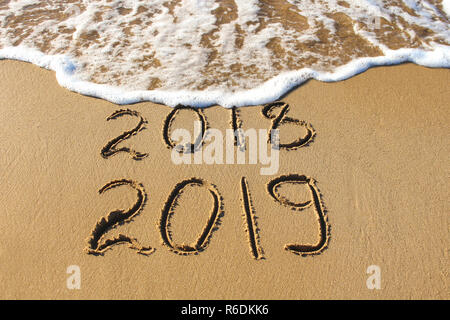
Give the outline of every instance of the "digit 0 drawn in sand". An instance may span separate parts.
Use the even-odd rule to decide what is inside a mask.
[[[259,230],[257,226],[256,220],[256,216],[254,214],[254,208],[251,200],[250,193],[247,180],[245,177],[242,177],[241,182],[242,200],[242,204],[244,211],[244,215],[246,226],[246,231],[248,235],[249,245],[250,243],[251,254],[255,260],[264,259],[263,253],[264,254],[263,250],[260,245]]]
[[[271,130],[275,130],[279,128],[283,124],[293,124],[304,127],[307,131],[306,135],[295,140],[289,143],[282,144],[281,142],[278,147],[289,150],[294,150],[298,148],[303,147],[307,145],[313,141],[315,135],[315,131],[309,123],[288,117],[287,114],[289,111],[289,104],[281,101],[267,104],[263,107],[262,112],[263,116],[267,118],[272,120],[272,125],[269,131],[269,137],[268,142],[270,143],[272,137]],[[280,112],[276,115],[273,110],[277,108],[281,108]]]
[[[163,140],[169,149],[174,149],[180,153],[193,153],[198,150],[202,147],[202,143],[205,137],[206,130],[208,125],[206,117],[201,109],[194,108],[189,106],[178,105],[169,113],[164,122],[163,129]],[[181,110],[188,110],[194,113],[198,118],[201,123],[201,131],[195,140],[194,144],[190,143],[183,145],[177,145],[171,138],[171,126],[177,115]]]
[[[267,190],[274,200],[279,203],[294,210],[302,210],[307,208],[313,206],[318,218],[320,238],[316,245],[286,244],[284,249],[303,256],[317,254],[321,253],[327,246],[329,239],[329,227],[322,202],[320,194],[315,184],[314,179],[303,175],[292,174],[278,177],[267,184]],[[311,193],[311,199],[300,203],[293,202],[280,195],[277,190],[281,185],[286,183],[307,185]]]
[[[197,254],[205,249],[209,243],[213,232],[218,229],[219,220],[223,214],[223,209],[222,198],[215,185],[208,183],[201,179],[197,178],[190,178],[177,184],[169,196],[163,208],[159,226],[163,245],[167,245],[169,249],[178,254],[183,255]],[[205,227],[197,239],[194,245],[188,245],[184,244],[180,245],[173,242],[170,229],[170,220],[174,213],[179,198],[185,188],[193,185],[205,187],[209,192],[213,199],[213,207],[210,215]]]
[[[116,148],[118,144],[145,129],[145,126],[148,122],[141,116],[139,112],[128,109],[123,109],[115,111],[112,115],[107,118],[107,121],[114,120],[125,115],[128,115],[140,118],[138,125],[134,129],[124,132],[120,135],[107,143],[107,144],[101,151],[102,157],[106,159],[120,152],[125,152],[130,154],[134,160],[141,160],[148,156],[148,153],[141,153],[127,147],[123,147],[118,149]]]
[[[112,229],[129,222],[143,210],[147,197],[145,190],[142,184],[135,182],[131,180],[124,179],[120,180],[115,180],[108,183],[99,190],[99,194],[101,194],[116,187],[123,186],[129,186],[137,191],[137,201],[129,210],[116,210],[109,213],[106,217],[102,217],[96,224],[89,238],[87,238],[87,247],[83,250],[89,254],[99,255],[103,255],[105,251],[109,249],[114,245],[124,243],[128,243],[129,248],[136,250],[138,254],[149,255],[154,252],[153,248],[149,246],[147,247],[143,246],[134,238],[121,234],[114,238],[110,239],[104,239],[107,232]]]

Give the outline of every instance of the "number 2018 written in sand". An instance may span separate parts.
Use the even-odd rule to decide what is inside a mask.
[[[224,212],[222,196],[215,185],[203,179],[192,177],[179,182],[170,193],[163,207],[159,221],[158,226],[162,243],[175,253],[183,255],[197,254],[207,248],[213,233],[219,226],[219,222]],[[322,200],[313,178],[298,174],[289,174],[280,176],[267,182],[267,194],[275,201],[281,205],[296,210],[301,210],[312,207],[317,218],[319,238],[316,244],[305,244],[291,243],[285,244],[284,248],[293,253],[301,255],[319,254],[327,245],[329,237],[329,229]],[[143,210],[148,197],[143,184],[129,179],[118,179],[108,183],[99,190],[100,194],[121,186],[133,189],[136,193],[137,200],[132,207],[126,210],[117,209],[102,217],[95,225],[87,241],[85,252],[95,255],[102,255],[113,246],[119,244],[128,244],[129,248],[136,250],[140,254],[149,255],[155,251],[154,247],[141,244],[136,238],[122,234],[112,238],[107,238],[106,234],[112,229],[131,222]],[[212,200],[213,204],[211,211],[202,231],[194,243],[189,245],[175,243],[172,237],[171,221],[183,191],[192,186],[197,186],[202,188]],[[262,110],[263,116],[272,121],[270,130],[277,129],[282,125],[288,123],[306,127],[306,134],[294,141],[286,144],[278,144],[278,148],[289,150],[296,149],[306,145],[313,139],[315,133],[310,125],[302,121],[288,117],[289,105],[281,101],[264,106]],[[251,191],[246,177],[241,177],[239,182],[243,217],[251,255],[255,259],[264,259],[264,253],[259,240],[259,229],[256,222],[255,209],[251,199]],[[141,160],[147,157],[147,153],[139,152],[127,147],[117,147],[120,143],[143,130],[148,122],[136,111],[126,109],[114,112],[107,120],[112,120],[125,115],[136,117],[140,120],[134,129],[125,132],[108,142],[101,151],[102,157],[106,159],[120,152],[128,153],[135,160]],[[202,130],[195,143],[183,146],[178,152],[189,153],[195,153],[199,144],[201,147],[207,126],[207,122],[202,110],[184,106],[178,106],[171,111],[164,122],[163,133],[163,140],[170,149],[178,148],[169,136],[173,119],[180,110],[189,110],[199,119],[202,125]],[[307,188],[310,198],[303,202],[294,202],[279,193],[279,187],[287,184],[301,185]],[[241,122],[237,111],[234,107],[231,111],[231,119],[230,124],[234,131],[240,128]],[[235,146],[246,144],[239,136],[235,135]]]

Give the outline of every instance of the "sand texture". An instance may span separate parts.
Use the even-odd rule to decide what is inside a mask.
[[[448,181],[450,74],[448,69],[429,69],[412,65],[375,68],[348,80],[336,83],[308,82],[280,99],[289,106],[287,117],[297,120],[279,123],[281,143],[286,145],[300,137],[304,138],[296,148],[280,149],[280,170],[273,176],[260,175],[261,165],[173,164],[164,131],[179,128],[193,129],[193,119],[203,120],[206,127],[224,130],[237,123],[243,128],[270,129],[283,107],[264,111],[262,106],[239,109],[236,114],[219,106],[197,111],[179,109],[167,130],[165,123],[173,108],[149,103],[121,106],[71,92],[59,86],[53,73],[23,62],[0,61],[0,146],[0,215],[0,299],[144,298],[149,299],[319,299],[450,298],[448,278],[449,218]],[[369,290],[367,286],[367,267],[378,265],[381,271],[381,289]],[[80,266],[81,289],[69,290],[66,285],[70,265]]]

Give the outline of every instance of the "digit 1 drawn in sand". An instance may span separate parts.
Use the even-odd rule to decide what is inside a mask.
[[[285,245],[285,249],[299,255],[305,255],[318,254],[326,248],[329,238],[329,228],[325,214],[320,194],[315,184],[314,179],[303,175],[292,174],[290,175],[281,176],[269,182],[267,186],[268,193],[279,203],[294,210],[302,210],[307,208],[313,206],[318,218],[320,238],[316,245],[288,244]],[[277,188],[286,183],[299,184],[307,185],[311,193],[311,200],[299,203],[293,202],[282,196],[277,192]]]
[[[102,157],[106,159],[120,152],[126,152],[130,154],[134,160],[141,160],[149,155],[146,153],[141,153],[131,149],[127,147],[123,147],[118,149],[116,148],[118,144],[145,129],[145,124],[149,123],[136,111],[133,111],[129,109],[122,109],[116,111],[111,115],[107,118],[107,121],[114,120],[125,115],[134,116],[140,118],[138,125],[134,129],[127,131],[123,132],[122,134],[108,142],[106,146],[101,150]]]
[[[315,135],[315,131],[309,123],[288,117],[287,114],[289,110],[289,104],[280,101],[265,105],[262,110],[263,116],[267,118],[272,120],[271,130],[269,130],[269,136],[268,141],[270,144],[272,130],[278,129],[280,125],[289,123],[304,127],[307,132],[305,136],[286,144],[279,144],[279,148],[283,148],[289,150],[293,150],[305,146],[310,143],[313,139]],[[273,112],[275,108],[282,108],[277,116]]]
[[[178,105],[169,113],[164,122],[163,131],[163,139],[168,148],[171,149],[176,148],[176,151],[180,153],[193,153],[200,148],[201,148],[207,128],[207,120],[202,110],[188,106]],[[201,123],[201,132],[193,144],[189,143],[183,146],[177,146],[175,142],[171,138],[170,132],[172,123],[175,118],[177,114],[180,110],[188,110],[192,112],[197,116]]]
[[[223,214],[222,203],[222,199],[215,185],[210,184],[199,178],[190,178],[177,184],[169,196],[162,211],[159,227],[163,244],[168,246],[170,250],[178,254],[184,255],[197,254],[206,248],[214,231],[218,228],[218,223],[220,218]],[[192,185],[205,186],[213,198],[213,207],[210,216],[204,229],[196,241],[194,245],[179,245],[174,243],[171,236],[170,225],[170,220],[177,205],[178,199],[185,188]]]
[[[243,136],[242,128],[242,122],[240,118],[239,117],[239,112],[238,108],[234,107],[232,107],[231,112],[231,119],[230,124],[234,133],[234,144],[235,146],[239,146],[242,150],[245,150],[245,140]]]
[[[244,216],[246,224],[246,230],[248,235],[251,252],[252,256],[257,260],[264,258],[262,249],[259,242],[259,230],[256,223],[256,218],[254,214],[254,210],[250,196],[250,192],[248,187],[248,183],[245,177],[242,177],[241,181],[242,199],[242,204],[244,211]]]
[[[110,230],[126,223],[131,222],[133,218],[141,212],[145,204],[147,197],[146,193],[142,184],[135,182],[131,180],[124,179],[120,180],[115,180],[108,183],[99,190],[99,195],[113,188],[120,186],[129,186],[137,191],[137,201],[129,210],[116,210],[109,213],[106,217],[102,217],[96,224],[91,235],[87,240],[87,247],[83,250],[89,254],[99,255],[103,255],[105,251],[109,249],[114,245],[122,243],[128,243],[130,248],[136,250],[138,254],[149,255],[154,252],[153,248],[149,246],[147,247],[143,246],[134,238],[121,234],[114,238],[110,239],[104,239],[106,233]]]

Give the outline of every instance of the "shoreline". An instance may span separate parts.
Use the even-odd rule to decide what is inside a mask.
[[[0,228],[0,286],[2,299],[393,299],[447,299],[448,221],[447,191],[450,185],[443,174],[448,166],[449,70],[424,68],[411,64],[374,68],[345,81],[328,83],[312,80],[289,92],[282,100],[290,105],[288,117],[311,124],[316,135],[310,143],[294,150],[280,150],[280,168],[274,176],[259,175],[262,165],[212,164],[175,165],[171,161],[171,151],[163,138],[164,124],[173,108],[148,102],[122,106],[71,92],[57,83],[54,73],[24,62],[0,61],[0,119],[4,134],[0,136],[2,179],[0,195],[3,206]],[[282,186],[277,192],[295,204],[320,197],[329,227],[328,247],[314,255],[302,256],[285,249],[286,244],[321,244],[323,234],[314,206],[298,211],[273,197],[267,189],[277,183],[276,178],[289,175],[302,175],[315,180],[316,196],[311,197],[307,184]],[[118,143],[115,148],[125,147],[149,156],[136,161],[128,151],[105,158],[101,153],[110,141],[139,125],[140,117],[127,115],[113,120],[106,120],[119,109],[130,109],[146,120],[145,128]],[[84,250],[91,236],[97,237],[101,230],[106,240],[125,235],[138,241],[113,246],[102,255],[87,254]],[[265,117],[260,106],[238,109],[242,128],[270,129],[273,119]],[[202,108],[208,127],[225,131],[233,121],[231,110],[219,107]],[[127,222],[106,232],[96,227],[101,219],[116,210],[126,211],[133,207]],[[287,143],[305,133],[296,123],[285,123],[279,128],[282,142]],[[68,267],[74,265],[81,269],[81,290],[69,290],[66,285]],[[368,268],[374,265],[381,268],[381,290],[370,290],[366,285]],[[191,130],[194,113],[187,111],[176,116],[172,127]],[[176,207],[171,196],[185,181],[197,183],[180,193]],[[203,250],[185,255],[176,253],[196,244]],[[148,255],[138,254],[139,250],[151,248]],[[209,218],[216,227],[208,229]]]
[[[24,62],[28,62],[45,69],[54,71],[58,83],[64,88],[76,93],[102,99],[120,105],[125,105],[145,102],[158,103],[173,107],[180,105],[188,105],[199,108],[205,108],[213,106],[221,106],[225,108],[255,106],[275,101],[310,80],[316,80],[324,82],[335,82],[344,81],[365,72],[374,67],[398,65],[406,63],[413,63],[420,66],[435,68],[450,68],[450,47],[437,44],[433,51],[426,51],[419,49],[401,49],[395,50],[385,49],[385,56],[368,57],[355,59],[346,64],[336,68],[333,72],[322,72],[307,68],[282,73],[268,80],[254,88],[231,93],[218,90],[207,91],[175,90],[177,91],[163,90],[132,91],[104,84],[98,84],[78,79],[75,73],[78,63],[63,55],[46,55],[38,50],[16,47],[11,47],[0,49],[0,60],[14,60]]]

